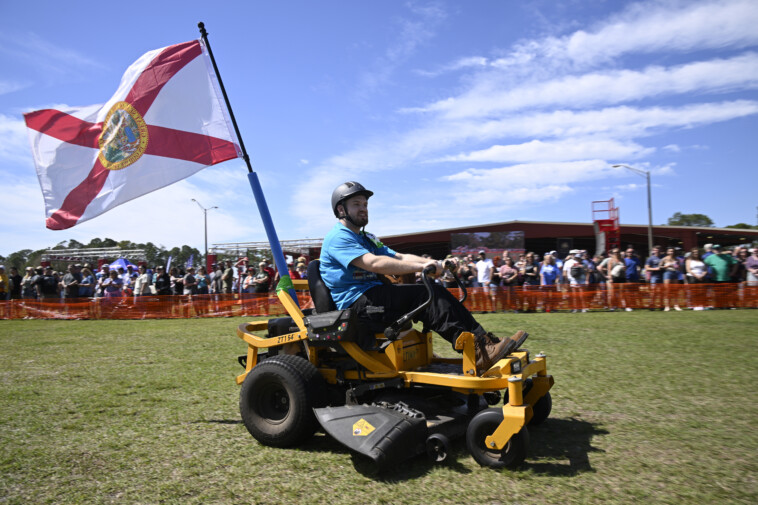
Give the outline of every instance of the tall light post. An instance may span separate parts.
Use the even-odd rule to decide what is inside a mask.
[[[652,216],[651,183],[650,182],[650,171],[639,169],[623,164],[612,165],[613,168],[625,168],[639,175],[646,177],[647,185],[648,216],[648,254],[649,256],[652,252],[653,245]]]
[[[205,261],[207,264],[208,258],[208,248],[207,227],[207,213],[209,210],[218,209],[217,205],[212,207],[207,208],[203,207],[195,198],[191,199],[203,210],[204,214],[204,225],[205,247]]]

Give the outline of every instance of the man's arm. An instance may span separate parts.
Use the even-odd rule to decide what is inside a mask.
[[[411,273],[420,272],[428,265],[434,265],[437,274],[442,272],[442,267],[441,263],[435,260],[431,260],[410,254],[398,254],[394,257],[381,255],[375,255],[371,253],[367,253],[351,261],[351,264],[364,270],[385,275],[402,275]]]
[[[397,253],[394,258],[402,261],[406,261],[419,264],[424,265],[432,261],[437,261],[429,258],[425,258],[420,256],[415,255],[406,253],[405,254]]]

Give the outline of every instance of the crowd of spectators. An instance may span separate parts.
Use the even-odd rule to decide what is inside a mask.
[[[628,298],[635,284],[650,284],[654,304],[666,310],[682,310],[671,288],[673,284],[737,283],[758,287],[758,248],[737,247],[726,249],[714,244],[706,244],[703,249],[695,248],[685,252],[678,248],[654,246],[651,255],[643,261],[631,245],[623,251],[614,248],[606,255],[590,256],[587,251],[572,249],[564,258],[553,250],[537,256],[534,252],[521,253],[513,257],[505,250],[501,256],[489,258],[484,250],[475,255],[446,258],[454,264],[454,272],[466,287],[487,288],[475,291],[478,297],[482,292],[503,297],[507,307],[516,296],[525,311],[534,311],[538,307],[547,312],[552,311],[551,298],[541,295],[546,292],[580,292],[593,284],[606,292],[607,307],[613,309],[632,311]],[[51,266],[27,267],[23,276],[15,267],[8,274],[0,264],[0,299],[31,299],[116,298],[128,296],[202,295],[207,294],[267,294],[274,290],[279,280],[279,274],[268,262],[262,261],[255,265],[227,260],[213,264],[209,273],[202,265],[198,268],[171,266],[167,272],[161,264],[151,268],[144,265],[113,269],[106,263],[97,271],[89,264],[72,264],[63,272],[55,272]],[[307,259],[300,257],[288,265],[291,279],[307,278]],[[450,289],[458,285],[452,272],[447,270],[437,281]],[[586,299],[577,296],[578,306],[572,311],[587,312]],[[708,307],[687,303],[693,310],[702,310]]]
[[[210,273],[202,266],[197,268],[170,266],[168,273],[161,264],[149,269],[146,265],[111,268],[109,264],[103,264],[100,270],[93,271],[92,264],[70,264],[64,272],[57,272],[50,266],[27,267],[23,276],[14,268],[10,268],[10,275],[5,274],[4,266],[0,265],[0,300],[15,299],[35,299],[42,300],[88,298],[119,298],[127,296],[137,296],[194,295],[232,293],[268,293],[274,289],[279,280],[279,274],[265,261],[258,262],[257,268],[242,261],[234,262],[227,260],[213,265]],[[307,261],[305,257],[300,257],[289,266],[289,276],[294,279],[307,278]]]
[[[726,249],[714,244],[705,244],[702,252],[696,247],[686,253],[678,248],[668,247],[665,251],[659,246],[654,246],[651,255],[643,261],[631,245],[623,251],[614,248],[607,254],[589,255],[588,251],[573,249],[563,258],[554,250],[539,256],[533,252],[519,253],[514,260],[507,250],[500,256],[489,258],[483,249],[476,257],[472,254],[460,257],[447,256],[464,286],[506,290],[507,301],[515,290],[522,290],[521,296],[531,312],[536,305],[535,300],[538,292],[582,290],[593,284],[610,292],[608,308],[632,311],[627,302],[628,290],[620,285],[646,283],[652,286],[656,298],[662,301],[663,311],[682,310],[678,304],[670,303],[669,286],[673,284],[740,283],[758,287],[758,248],[751,249],[741,246]],[[452,274],[447,272],[438,280],[448,287],[456,287]],[[576,311],[587,312],[583,299],[579,297]],[[549,313],[551,307],[547,301],[542,308]],[[694,306],[695,311],[706,307]]]

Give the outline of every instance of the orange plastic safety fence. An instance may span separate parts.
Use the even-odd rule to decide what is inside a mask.
[[[603,285],[591,285],[580,287],[558,286],[529,286],[509,288],[469,288],[465,305],[471,312],[536,311],[553,311],[629,309],[698,308],[758,308],[758,287],[732,283],[687,285],[683,284],[629,284]],[[163,319],[204,317],[267,316],[284,314],[285,310],[275,295],[224,294],[220,295],[158,296],[53,300],[13,300],[0,302],[0,319]],[[298,292],[298,300],[301,308],[313,307],[308,292]],[[459,296],[459,290],[451,289],[454,295]]]
[[[644,284],[626,283],[609,285],[599,284],[576,287],[564,286],[541,286],[505,287],[493,289],[483,288],[471,288],[465,304],[468,309],[475,312],[525,311],[529,312],[544,311],[602,310],[647,309],[706,308],[758,308],[758,286],[732,283],[716,284]],[[457,296],[456,289],[451,289]]]
[[[57,300],[12,300],[0,303],[0,319],[165,319],[207,317],[263,316],[286,313],[284,308],[275,295],[264,294],[222,295],[151,296],[108,298],[92,298]],[[312,303],[308,293],[298,293],[298,300],[301,307],[307,307]]]

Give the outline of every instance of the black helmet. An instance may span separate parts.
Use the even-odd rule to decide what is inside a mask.
[[[352,196],[363,195],[368,199],[373,195],[372,191],[368,190],[358,182],[350,181],[342,184],[335,189],[332,194],[331,201],[332,208],[335,215],[335,217],[340,217],[337,211],[337,206]]]

